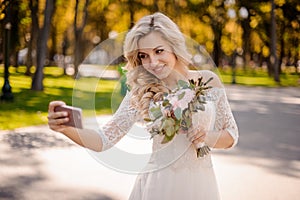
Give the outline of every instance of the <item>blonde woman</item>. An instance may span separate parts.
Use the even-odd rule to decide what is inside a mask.
[[[168,144],[161,144],[162,136],[156,135],[153,139],[153,154],[149,162],[147,173],[142,173],[138,176],[132,192],[129,199],[133,200],[180,199],[188,199],[211,200],[220,199],[210,154],[200,158],[196,156],[196,148],[199,143],[205,143],[212,148],[226,149],[235,146],[238,140],[238,129],[231,111],[224,88],[217,75],[207,70],[193,71],[188,69],[191,62],[191,56],[187,50],[184,37],[175,23],[169,18],[161,13],[146,16],[139,20],[126,36],[124,44],[124,54],[128,62],[126,67],[128,70],[127,79],[130,90],[123,100],[118,110],[110,121],[103,127],[101,132],[92,130],[78,129],[62,125],[69,120],[66,112],[54,112],[54,107],[65,104],[60,101],[49,102],[49,127],[55,131],[61,132],[78,144],[92,150],[101,152],[113,146],[128,132],[135,122],[149,117],[149,108],[152,102],[159,101],[164,93],[172,91],[179,80],[197,79],[202,76],[204,80],[214,77],[210,84],[213,88],[206,93],[212,100],[207,102],[205,111],[193,114],[193,126],[184,134],[179,134]]]

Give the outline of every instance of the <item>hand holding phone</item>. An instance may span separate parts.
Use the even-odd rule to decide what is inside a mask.
[[[54,109],[55,112],[67,112],[68,114],[69,121],[65,123],[64,124],[64,125],[82,129],[83,128],[82,119],[82,110],[81,108],[65,105],[61,105],[63,106],[56,106]]]

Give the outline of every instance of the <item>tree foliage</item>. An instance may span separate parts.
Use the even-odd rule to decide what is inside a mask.
[[[222,67],[230,63],[237,55],[244,59],[243,67],[260,67],[267,63],[270,76],[275,76],[275,64],[270,62],[271,54],[275,53],[278,58],[279,73],[282,66],[296,66],[300,56],[300,49],[299,45],[300,35],[300,3],[296,0],[274,0],[274,19],[272,15],[272,1],[266,0],[261,1],[255,0],[250,1],[244,0],[237,1],[231,0],[162,0],[158,1],[152,0],[95,0],[91,1],[85,0],[22,0],[14,1],[0,0],[0,18],[1,26],[4,27],[5,11],[7,3],[13,4],[17,14],[12,18],[16,24],[14,34],[16,34],[12,52],[17,52],[21,49],[28,48],[27,64],[29,69],[33,64],[36,69],[35,74],[39,70],[40,65],[55,63],[53,58],[57,55],[69,56],[73,58],[73,63],[76,67],[94,46],[107,39],[112,31],[120,33],[128,30],[141,16],[159,11],[165,13],[176,22],[184,33],[191,37],[206,48],[213,58],[217,66]],[[44,11],[48,2],[53,5],[53,17],[48,31],[52,37],[43,38],[46,44],[42,48],[46,48],[45,55],[38,63],[34,52],[40,52],[41,48],[36,51],[42,43],[33,41],[39,38],[45,24],[45,18]],[[242,17],[239,13],[241,8],[245,8],[249,15]],[[276,26],[272,33],[272,19]],[[233,17],[228,14],[235,12]],[[2,28],[0,36],[3,36]],[[0,49],[0,55],[4,54]],[[14,55],[12,60],[17,59]],[[275,39],[271,39],[276,34]]]

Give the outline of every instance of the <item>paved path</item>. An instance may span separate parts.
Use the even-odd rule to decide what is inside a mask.
[[[300,125],[300,88],[258,88],[234,86],[228,86],[227,90],[229,99],[240,130],[240,140],[237,148],[227,151],[215,151],[213,160],[223,200],[295,200],[300,198]],[[105,167],[92,158],[86,150],[73,144],[63,136],[52,131],[45,126],[37,126],[24,128],[12,131],[0,131],[0,199],[22,199],[26,200],[45,199],[75,200],[80,199],[97,200],[127,199],[136,176],[118,172]],[[103,122],[111,116],[105,116],[98,119]]]

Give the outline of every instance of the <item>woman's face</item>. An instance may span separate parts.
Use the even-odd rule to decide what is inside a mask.
[[[141,61],[143,66],[146,70],[154,75],[158,78],[162,80],[168,78],[168,77],[174,69],[175,68],[177,63],[177,59],[173,52],[172,53],[171,47],[167,44],[166,40],[162,37],[160,33],[156,32],[151,32],[151,33],[141,38],[138,43],[139,53],[138,51],[138,56]]]

